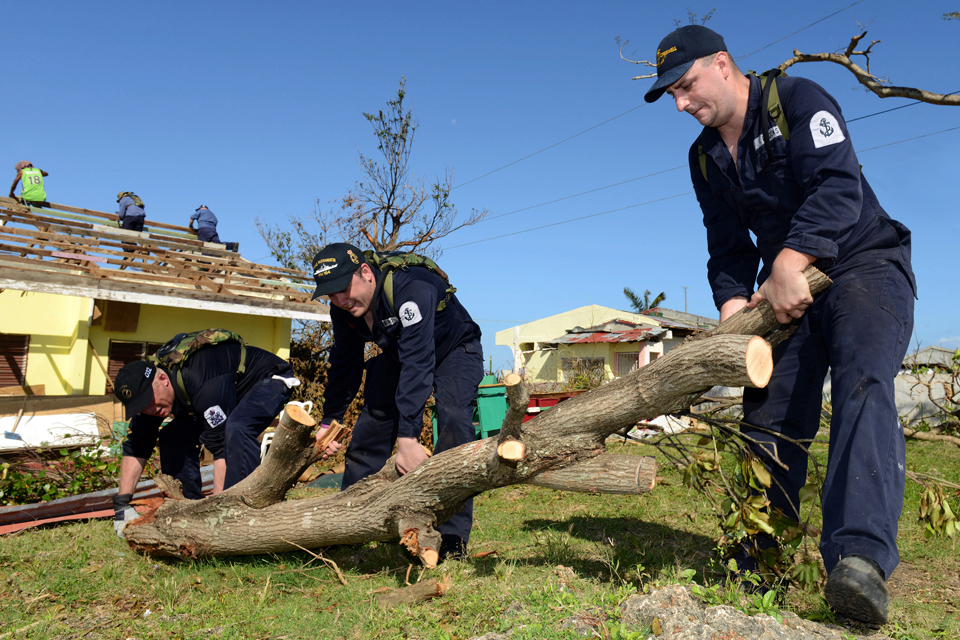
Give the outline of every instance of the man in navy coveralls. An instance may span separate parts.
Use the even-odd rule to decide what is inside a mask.
[[[823,527],[820,548],[829,577],[824,593],[829,604],[841,614],[872,625],[886,623],[888,598],[885,582],[900,561],[895,538],[904,497],[905,444],[894,401],[894,378],[900,367],[912,332],[915,283],[910,261],[910,231],[887,215],[862,173],[837,102],[819,86],[804,78],[777,78],[776,84],[789,129],[788,141],[771,118],[764,122],[759,78],[739,72],[720,35],[702,26],[684,26],[665,37],[657,51],[658,79],[644,97],[651,103],[667,91],[679,110],[691,114],[705,127],[689,151],[690,172],[707,231],[709,279],[722,320],[766,298],[781,323],[800,320],[795,334],[774,351],[774,374],[767,388],[744,391],[744,422],[799,440],[812,439],[818,431],[824,378],[831,371],[833,410],[827,471],[823,487]],[[747,428],[743,432],[763,443],[752,448],[764,459],[773,450],[790,470],[766,464],[776,482],[768,493],[772,505],[797,520],[798,493],[806,481],[806,451],[764,431]],[[814,301],[801,273],[811,263],[831,277],[834,284]]]
[[[432,392],[435,398],[438,423],[438,439],[433,450],[438,453],[474,440],[473,405],[484,370],[479,328],[453,293],[439,312],[436,306],[447,297],[448,283],[425,267],[413,266],[393,271],[393,312],[382,289],[382,272],[367,262],[359,248],[342,242],[325,246],[314,258],[313,267],[317,286],[313,297],[330,296],[334,342],[329,358],[328,380],[323,410],[322,428],[341,418],[358,391],[364,369],[368,371],[364,387],[364,403],[346,453],[343,489],[382,469],[397,443],[396,468],[403,475],[428,458],[418,441],[421,432],[424,406]],[[472,500],[438,528],[442,538],[440,558],[464,556],[472,525]],[[372,340],[383,352],[364,364],[364,345]]]

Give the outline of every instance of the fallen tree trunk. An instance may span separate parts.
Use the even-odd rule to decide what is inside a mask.
[[[719,332],[712,336],[682,344],[658,360],[623,377],[566,401],[526,423],[517,421],[524,392],[521,383],[507,388],[511,400],[503,440],[523,445],[509,447],[510,457],[499,454],[500,436],[477,441],[437,454],[400,478],[391,459],[381,471],[338,494],[284,502],[283,497],[302,472],[320,454],[310,433],[316,423],[296,405],[287,406],[264,463],[242,482],[219,495],[197,501],[185,500],[174,486],[167,487],[170,497],[159,509],[129,524],[125,531],[130,547],[150,554],[194,558],[275,552],[398,538],[429,567],[435,565],[441,538],[434,527],[457,511],[466,500],[491,489],[521,483],[532,483],[563,490],[638,493],[652,489],[655,461],[604,454],[606,436],[640,421],[687,408],[701,393],[716,385],[765,387],[772,370],[771,347],[763,338]],[[741,324],[746,316],[760,318],[749,326],[750,332],[767,334],[779,327],[765,304],[735,317]],[[815,286],[808,275],[814,294],[830,281]]]

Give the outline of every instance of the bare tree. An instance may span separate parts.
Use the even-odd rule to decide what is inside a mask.
[[[360,152],[358,162],[363,178],[339,201],[339,207],[326,211],[318,201],[311,216],[306,219],[291,215],[288,230],[258,219],[256,225],[274,257],[287,267],[304,268],[319,248],[331,242],[340,241],[379,251],[402,250],[439,255],[438,241],[457,230],[477,223],[486,215],[486,210],[473,210],[465,217],[461,217],[450,199],[453,177],[448,167],[443,177],[429,183],[411,171],[410,160],[417,124],[411,110],[406,110],[403,103],[406,96],[404,77],[401,82],[395,99],[388,101],[386,110],[363,114],[372,127],[377,141],[378,159]]]
[[[960,105],[960,95],[947,95],[914,88],[892,85],[888,79],[876,76],[870,70],[870,55],[874,46],[882,41],[873,41],[864,49],[856,49],[868,33],[862,29],[859,34],[853,37],[847,47],[842,52],[805,54],[794,48],[794,56],[777,66],[783,71],[795,64],[803,62],[831,62],[846,67],[863,86],[882,98],[901,97],[939,105]],[[619,36],[616,40],[620,51],[620,57],[627,62],[652,68],[653,72],[631,78],[636,80],[656,77],[656,63],[646,60],[633,60],[624,55],[623,48],[629,44],[629,40],[621,40]],[[855,56],[862,56],[865,61],[865,69],[851,60]],[[952,14],[944,14],[943,19],[955,19]]]
[[[687,20],[690,25],[703,25],[711,19],[716,8],[713,8],[705,14],[699,15],[694,12],[688,7],[687,10]],[[674,19],[674,23],[677,28],[683,26],[681,20],[677,19]]]

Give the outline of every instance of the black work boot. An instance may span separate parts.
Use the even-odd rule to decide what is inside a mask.
[[[448,559],[457,560],[461,560],[466,558],[466,544],[462,538],[453,534],[442,534],[441,539],[441,544],[439,552],[439,564]]]
[[[842,559],[830,573],[824,591],[824,596],[829,605],[838,613],[850,619],[875,628],[886,623],[889,595],[885,585],[885,578],[878,564],[870,558],[860,555],[851,555]]]

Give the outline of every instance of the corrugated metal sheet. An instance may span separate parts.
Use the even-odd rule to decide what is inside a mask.
[[[698,327],[692,326],[661,318],[655,319],[663,325],[658,327],[621,319],[614,320],[603,324],[587,328],[575,327],[562,337],[549,341],[550,344],[622,343],[638,342],[647,341],[656,342],[661,339],[670,331],[679,333],[679,337],[701,331]]]
[[[620,343],[655,341],[668,332],[667,328],[632,322],[627,320],[619,319],[613,321],[587,328],[577,327],[572,329],[565,335],[549,342],[553,344]]]
[[[557,344],[613,343],[632,342],[641,342],[662,334],[666,331],[653,327],[645,327],[639,329],[617,332],[598,331],[594,332],[588,331],[580,333],[570,333],[550,342]]]

